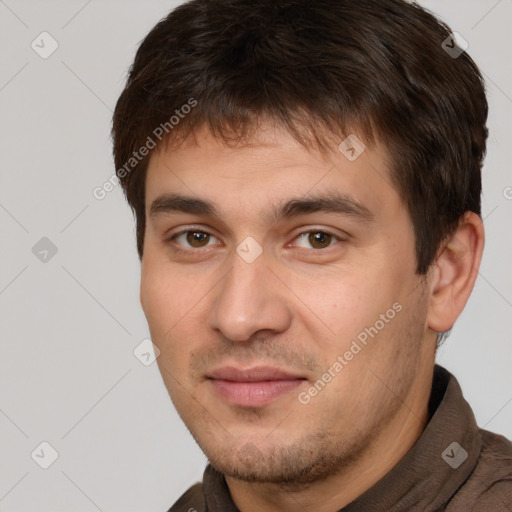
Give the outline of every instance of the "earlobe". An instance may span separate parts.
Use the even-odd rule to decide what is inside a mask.
[[[443,245],[438,254],[431,273],[431,280],[428,317],[427,324],[433,331],[444,332],[451,328],[467,303],[477,277],[484,245],[484,230],[481,218],[473,212],[466,212],[462,218],[456,230]]]

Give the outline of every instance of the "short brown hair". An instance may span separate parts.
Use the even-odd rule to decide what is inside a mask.
[[[263,117],[280,124],[303,145],[324,150],[336,135],[340,143],[348,133],[355,133],[371,148],[376,140],[382,141],[391,156],[391,179],[409,211],[415,231],[417,273],[425,275],[444,239],[452,233],[466,210],[480,214],[481,170],[486,149],[488,108],[482,75],[466,51],[456,57],[442,43],[452,36],[450,28],[420,6],[399,0],[191,0],[177,7],[151,30],[139,47],[125,87],[117,103],[112,128],[116,171],[137,222],[137,251],[142,259],[145,227],[145,178],[150,154],[128,168],[125,163],[149,140],[157,127],[165,127],[165,141],[180,141],[203,124],[225,141],[247,138]],[[175,124],[170,118],[192,100],[197,103]]]

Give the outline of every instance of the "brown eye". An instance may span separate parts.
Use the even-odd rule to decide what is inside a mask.
[[[206,240],[207,243],[209,235],[208,233],[197,231],[188,231],[186,234],[186,239],[189,244],[193,247],[202,247],[205,245],[203,245]]]
[[[333,241],[339,240],[338,237],[330,233],[322,231],[312,231],[301,234],[296,238],[301,242],[306,242],[309,246],[309,247],[299,244],[300,247],[304,248],[323,249],[333,245]]]
[[[329,246],[332,239],[332,237],[330,234],[322,232],[318,232],[316,233],[310,233],[308,239],[312,246],[316,248],[324,248]]]
[[[204,248],[210,245],[211,238],[216,238],[209,233],[203,231],[195,230],[188,230],[177,233],[168,239],[168,242],[171,242],[185,249],[199,249]]]

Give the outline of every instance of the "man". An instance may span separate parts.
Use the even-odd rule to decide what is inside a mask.
[[[142,42],[114,115],[113,133],[116,170],[137,221],[137,245],[142,264],[140,300],[156,347],[160,372],[178,413],[209,460],[202,483],[191,487],[170,511],[439,511],[512,511],[512,444],[504,437],[479,429],[455,378],[435,363],[435,351],[462,311],[475,284],[484,244],[484,231],[480,215],[481,171],[487,136],[487,104],[481,74],[446,26],[416,5],[397,0],[202,0],[191,0],[172,11]]]

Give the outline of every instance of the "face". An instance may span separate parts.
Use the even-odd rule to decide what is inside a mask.
[[[416,265],[413,228],[407,210],[390,181],[385,148],[367,149],[352,162],[335,146],[329,155],[307,150],[283,130],[268,127],[248,144],[228,147],[204,129],[178,147],[159,150],[151,157],[146,180],[146,225],[141,283],[141,301],[154,343],[159,349],[158,365],[171,398],[179,414],[213,466],[227,476],[254,482],[310,482],[332,473],[360,458],[384,428],[395,420],[414,387],[424,361],[427,303],[423,281],[415,273]]]

